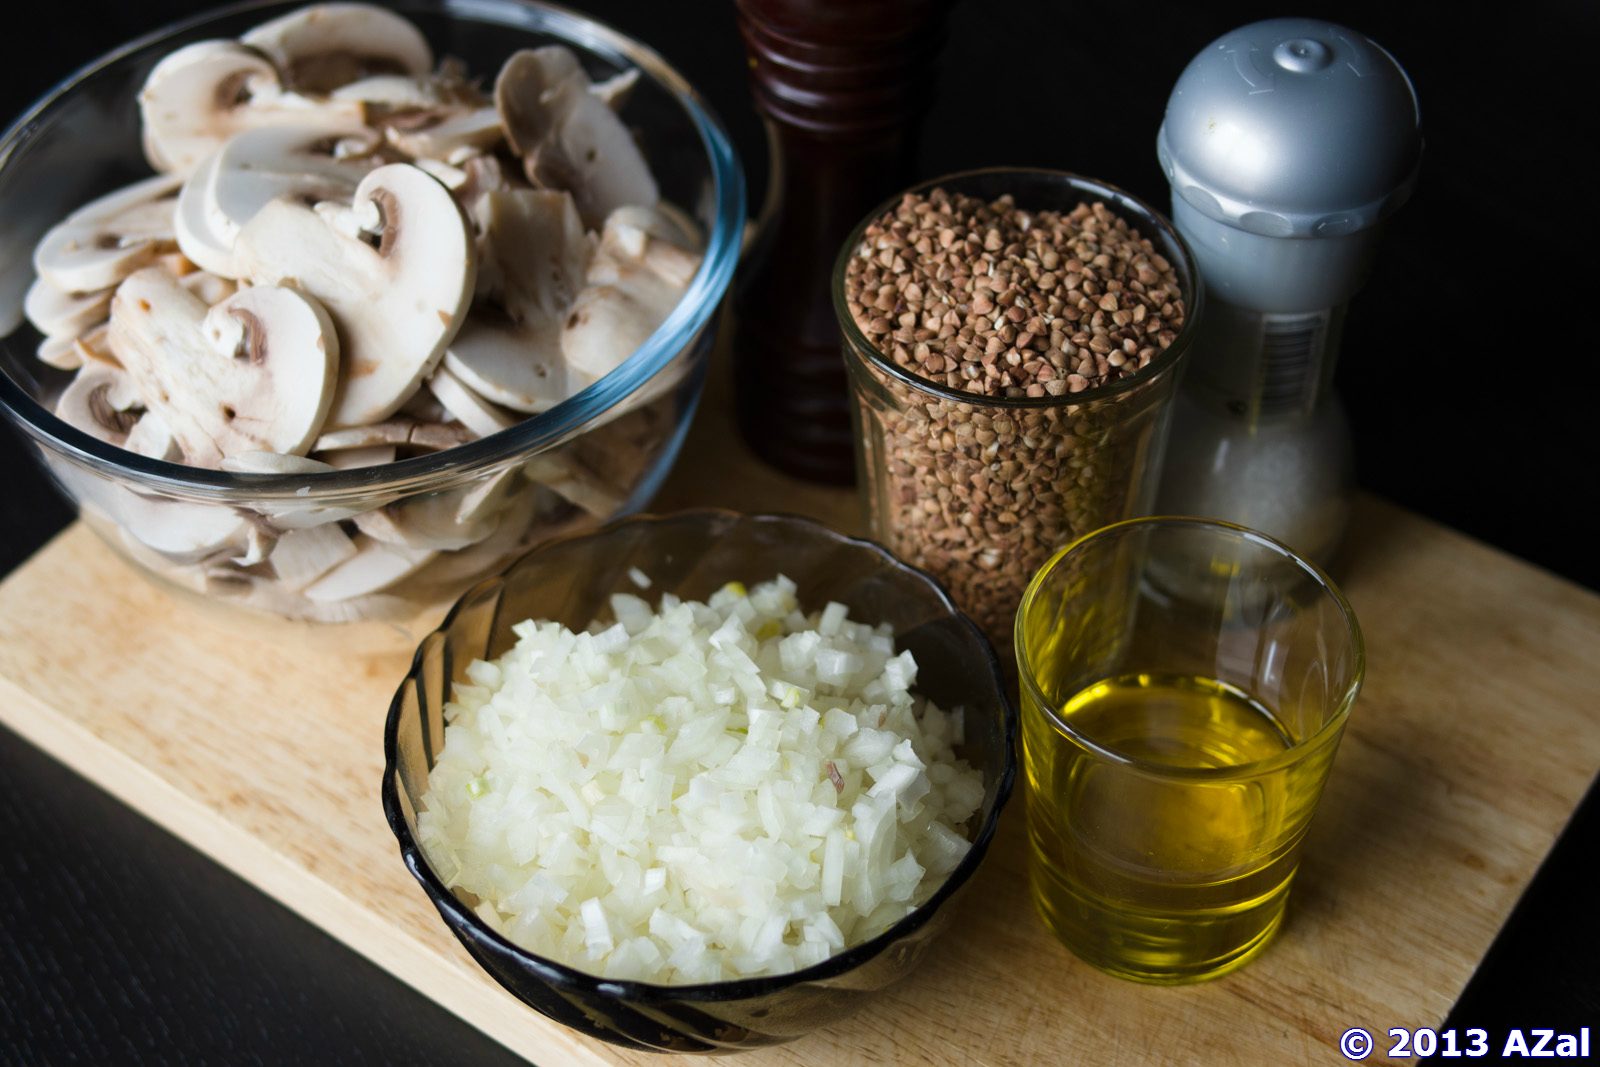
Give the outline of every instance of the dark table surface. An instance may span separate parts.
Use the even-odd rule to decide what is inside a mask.
[[[967,0],[956,7],[918,158],[920,175],[1009,161],[1092,173],[1158,203],[1167,198],[1152,146],[1168,88],[1191,54],[1234,25],[1287,12],[1336,19],[1372,35],[1410,70],[1421,98],[1429,145],[1418,193],[1389,228],[1374,276],[1351,310],[1338,378],[1354,427],[1362,485],[1592,588],[1600,588],[1600,509],[1596,509],[1591,300],[1580,262],[1596,238],[1591,208],[1562,202],[1592,170],[1593,96],[1552,87],[1556,53],[1581,58],[1600,43],[1596,4],[1522,3],[1489,19],[1400,3],[1316,5],[1293,12],[1253,3]],[[513,1063],[512,1055],[9,733],[0,728],[0,1063]],[[1600,801],[1592,790],[1447,1021],[1455,1027],[1569,1027],[1600,1022],[1599,934],[1588,858],[1600,843]],[[759,124],[746,104],[743,58],[728,3],[577,0],[585,10],[652,44],[703,90],[735,136],[759,199],[766,172]],[[12,115],[76,67],[120,42],[201,7],[172,0],[64,0],[38,8],[25,46],[10,36],[0,113]],[[17,565],[72,517],[12,437],[0,432],[0,575]],[[1395,872],[1427,891],[1427,872]]]

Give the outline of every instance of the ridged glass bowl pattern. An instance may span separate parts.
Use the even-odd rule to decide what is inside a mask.
[[[391,706],[385,730],[384,810],[405,863],[465,948],[503,986],[537,1011],[582,1033],[628,1047],[681,1052],[729,1051],[786,1041],[849,1015],[912,969],[951,917],[951,904],[984,858],[1014,781],[1017,717],[992,648],[937,584],[872,543],[845,537],[807,519],[708,510],[627,519],[592,533],[543,545],[465,594],[439,628],[422,642]],[[986,798],[968,828],[974,847],[928,902],[881,935],[811,968],[780,976],[679,987],[605,980],[519,948],[490,929],[434,875],[416,839],[416,814],[433,761],[443,742],[442,704],[473,659],[498,657],[516,641],[510,627],[526,618],[555,620],[576,629],[609,615],[608,597],[615,591],[638,592],[628,575],[635,566],[651,578],[650,598],[666,592],[703,600],[731,579],[753,584],[783,573],[796,582],[803,608],[816,611],[833,599],[847,605],[854,620],[889,623],[920,665],[916,688],[944,708],[965,708],[965,742],[957,752],[983,773]]]
[[[707,237],[704,259],[684,298],[654,334],[617,370],[550,410],[467,445],[378,467],[310,475],[246,475],[194,468],[147,458],[113,447],[55,418],[51,406],[71,376],[34,358],[40,335],[22,319],[22,298],[33,278],[32,251],[43,231],[91,198],[151,173],[140,148],[136,93],[160,58],[193,41],[230,36],[304,4],[274,0],[219,8],[134,41],[74,74],[17,120],[0,140],[0,376],[0,409],[91,526],[118,552],[166,582],[222,602],[287,616],[326,619],[402,615],[422,604],[444,603],[533,543],[637,511],[649,500],[671,465],[697,403],[724,293],[732,276],[745,216],[743,175],[722,127],[688,83],[649,48],[576,13],[526,0],[390,0],[428,36],[437,55],[457,57],[477,77],[491,79],[505,58],[518,49],[558,42],[570,46],[596,79],[633,67],[642,74],[621,115],[641,142],[665,199],[689,211]],[[488,535],[464,548],[445,550],[412,579],[377,596],[325,605],[263,594],[213,556],[199,561],[163,555],[138,535],[152,514],[203,527],[227,511],[273,529],[343,520],[382,507],[428,506],[467,496],[494,478],[503,478],[505,506]],[[585,493],[572,493],[572,471]]]

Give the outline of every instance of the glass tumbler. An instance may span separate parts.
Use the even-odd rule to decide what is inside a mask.
[[[1081,538],[1054,556],[1029,584],[1016,620],[1033,899],[1045,923],[1072,951],[1108,973],[1149,983],[1174,984],[1224,975],[1260,953],[1279,927],[1305,835],[1362,680],[1365,659],[1360,629],[1349,604],[1324,573],[1272,538],[1231,524],[1191,518],[1146,518],[1119,523]]]
[[[858,480],[864,497],[871,535],[904,560],[935,575],[1009,662],[1014,613],[1030,577],[1056,548],[1094,529],[1151,510],[1174,390],[1201,311],[1198,272],[1181,238],[1157,211],[1114,187],[1064,172],[1005,168],[949,175],[919,185],[875,208],[847,239],[834,270],[833,295],[852,387]],[[868,340],[850,313],[846,282],[851,258],[861,254],[867,229],[910,193],[925,194],[937,188],[990,201],[1009,194],[1021,210],[1069,212],[1081,202],[1106,204],[1172,264],[1180,282],[1185,319],[1167,346],[1137,373],[1100,387],[1058,396],[989,397],[939,384],[903,368]]]

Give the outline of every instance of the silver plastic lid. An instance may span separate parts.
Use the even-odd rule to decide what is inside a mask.
[[[1330,237],[1351,234],[1376,224],[1406,201],[1415,183],[1422,147],[1419,106],[1409,78],[1388,52],[1358,32],[1316,19],[1284,18],[1253,23],[1223,36],[1196,57],[1179,78],[1170,97],[1157,145],[1159,159],[1175,194],[1208,218],[1266,237]]]

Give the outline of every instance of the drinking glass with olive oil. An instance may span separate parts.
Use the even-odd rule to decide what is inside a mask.
[[[1150,517],[1117,524],[1083,537],[1058,553],[1037,573],[1025,594],[1016,620],[1033,898],[1044,921],[1069,948],[1109,974],[1168,985],[1216,977],[1239,967],[1264,949],[1282,920],[1299,852],[1364,673],[1360,628],[1346,599],[1320,570],[1268,536],[1218,521]]]

